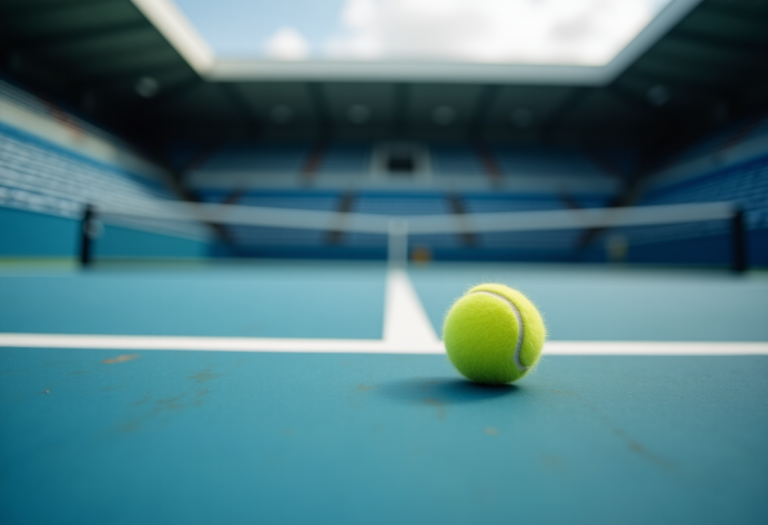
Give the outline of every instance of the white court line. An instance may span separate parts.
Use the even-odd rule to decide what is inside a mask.
[[[335,353],[379,353],[444,354],[443,344],[438,338],[406,272],[401,269],[392,269],[388,272],[383,335],[383,339],[316,339],[160,336],[64,334],[0,333],[0,347],[57,348],[72,348],[126,350],[191,350],[214,351]],[[768,355],[768,342],[654,342],[600,341],[548,341],[543,351],[548,355]]]
[[[439,352],[443,352],[442,344],[435,332],[409,277],[404,269],[394,268],[388,271],[384,318],[383,342],[389,347],[406,349],[413,348],[429,348]]]
[[[544,355],[660,355],[669,356],[744,355],[768,355],[768,342],[709,342],[645,341],[549,341],[545,344]]]
[[[0,347],[57,348],[107,349],[114,350],[175,350],[208,351],[278,352],[293,353],[367,353],[444,354],[442,342],[413,346],[387,343],[383,340],[323,339],[255,338],[150,336],[2,333],[0,337]],[[768,355],[768,343],[754,342],[678,342],[658,341],[654,342],[600,341],[548,341],[544,349],[544,355],[647,355],[667,356]]]

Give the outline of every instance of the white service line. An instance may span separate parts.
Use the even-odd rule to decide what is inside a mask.
[[[70,334],[0,333],[0,347],[57,348],[75,348],[121,350],[180,350],[319,353],[379,353],[444,354],[443,342],[439,340],[406,272],[401,269],[392,269],[388,272],[383,334],[383,339],[317,339],[161,336]],[[548,341],[544,349],[545,355],[663,355],[667,356],[724,355],[768,355],[768,342],[669,342],[585,341]]]
[[[428,348],[433,351],[443,352],[442,345],[427,315],[407,273],[404,269],[394,268],[388,271],[383,330],[383,342],[388,346],[406,349],[411,348]]]

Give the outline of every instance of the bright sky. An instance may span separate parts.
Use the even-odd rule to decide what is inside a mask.
[[[174,0],[220,58],[243,57],[282,60],[324,59],[386,60],[410,59],[459,62],[603,65],[608,62],[636,36],[671,0]]]

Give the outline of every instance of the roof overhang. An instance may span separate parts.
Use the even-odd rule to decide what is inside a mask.
[[[609,62],[602,66],[466,63],[428,61],[344,61],[317,59],[309,60],[230,59],[217,57],[202,36],[172,0],[131,0],[135,4],[197,73],[209,81],[249,81],[272,80],[311,81],[383,81],[486,83],[503,83],[598,86],[610,83],[693,9],[702,0],[673,0],[622,50]]]

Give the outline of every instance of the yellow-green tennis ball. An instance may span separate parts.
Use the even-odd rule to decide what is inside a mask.
[[[447,353],[452,363],[460,373],[474,382],[490,384],[506,384],[521,378],[535,365],[540,356],[546,335],[544,322],[536,307],[520,292],[500,284],[481,284],[471,289],[455,302],[447,314],[443,329],[443,337]]]

